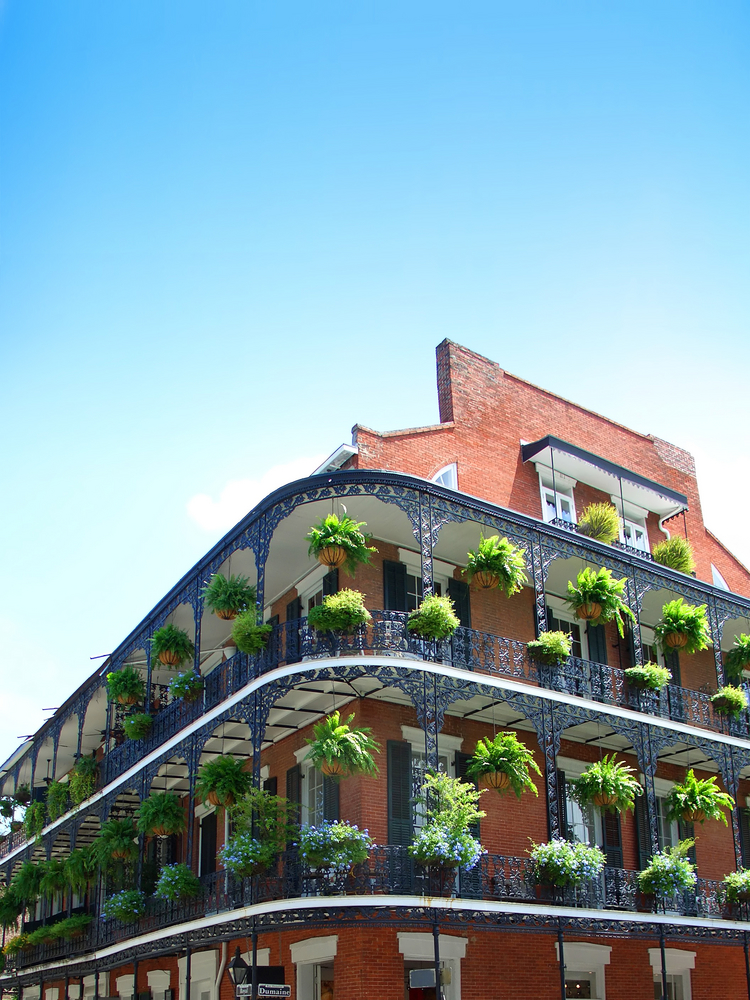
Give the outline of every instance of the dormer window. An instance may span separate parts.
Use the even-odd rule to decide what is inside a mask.
[[[627,519],[623,520],[621,518],[620,537],[621,543],[629,547],[646,552],[650,551],[645,522],[639,522]]]
[[[549,471],[538,467],[542,505],[543,520],[548,523],[558,519],[572,524],[576,523],[576,514],[573,496],[573,488],[576,482],[563,475],[553,477],[554,481]]]

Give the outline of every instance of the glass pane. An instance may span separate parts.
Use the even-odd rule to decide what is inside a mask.
[[[307,818],[308,823],[314,825],[320,823],[324,819],[323,810],[323,774],[311,767],[306,770],[307,790],[306,804],[308,813]]]
[[[583,978],[568,978],[566,973],[565,988],[565,994],[566,998],[583,998],[583,1000],[592,1000],[593,997],[591,979],[589,977]]]
[[[564,520],[572,522],[572,507],[570,502],[567,498],[561,497],[558,493],[558,500],[559,516]]]

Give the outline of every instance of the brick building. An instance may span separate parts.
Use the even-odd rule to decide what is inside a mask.
[[[37,943],[7,959],[3,988],[21,987],[24,1000],[151,996],[156,1000],[228,1000],[234,993],[229,967],[237,949],[262,983],[283,978],[295,1000],[423,1000],[435,991],[412,985],[411,972],[442,966],[446,1000],[581,997],[638,1000],[663,995],[662,956],[669,998],[681,1000],[750,996],[747,904],[731,904],[722,896],[721,879],[750,860],[745,806],[750,789],[750,719],[718,715],[711,701],[736,638],[750,629],[750,574],[704,526],[692,456],[660,438],[638,433],[517,378],[463,347],[446,341],[436,349],[440,424],[383,434],[357,424],[351,445],[342,445],[312,476],[277,490],[254,509],[186,574],[100,668],[2,768],[0,792],[11,797],[28,784],[33,802],[43,802],[50,781],[66,783],[77,760],[95,758],[97,790],[29,837],[21,827],[0,843],[0,870],[10,885],[25,862],[48,862],[94,842],[106,821],[131,817],[150,792],[174,791],[187,814],[186,831],[167,839],[141,836],[129,879],[147,889],[163,863],[186,861],[203,882],[200,896],[172,904],[148,898],[145,913],[131,923],[98,917],[110,885],[102,874],[86,891],[54,891],[24,907],[25,931],[52,925],[72,912],[96,915],[80,937]],[[201,766],[221,754],[244,760],[256,781],[296,802],[302,823],[338,818],[368,829],[377,843],[367,862],[341,874],[304,866],[290,844],[268,871],[243,879],[224,872],[216,856],[231,831],[225,810],[200,803],[193,792]],[[422,820],[411,796],[430,765],[460,777],[478,739],[511,730],[532,750],[543,775],[537,797],[484,793],[479,836],[486,853],[475,869],[440,876],[412,862],[407,848]],[[335,709],[354,713],[380,742],[379,775],[327,780],[305,761],[312,725]],[[200,592],[214,572],[249,576],[273,633],[264,652],[249,657],[232,646],[231,624],[207,612]],[[311,560],[304,536],[320,516],[344,510],[366,524],[378,553],[350,579]],[[598,844],[606,854],[605,874],[578,889],[555,890],[535,882],[526,850],[555,836]],[[638,621],[622,638],[613,624],[596,625],[577,618],[565,602],[566,588],[584,566],[608,568],[627,581],[626,598]],[[631,765],[645,788],[635,813],[619,815],[577,805],[569,789],[587,765],[612,752]],[[525,551],[529,583],[511,598],[467,584],[463,571],[482,534],[505,536]],[[656,850],[695,836],[696,889],[655,903],[640,894],[635,874]],[[670,821],[665,804],[670,789],[690,769],[717,782],[738,801],[729,824]],[[150,636],[166,622],[186,630],[196,645],[194,667],[204,680],[202,698],[188,703],[167,694],[171,673],[150,656]],[[677,597],[706,608],[712,643],[691,655],[658,650],[654,632],[664,603]],[[343,586],[362,590],[374,621],[357,635],[333,641],[306,625],[307,611]],[[107,701],[106,675],[128,665],[141,673],[153,726],[142,741],[123,738],[123,709]],[[423,643],[406,632],[406,617],[425,593],[438,591],[453,597],[462,627],[442,644]],[[571,632],[574,655],[554,677],[530,660],[525,644],[550,627]],[[620,539],[609,546],[579,533],[576,522],[587,504],[612,503],[620,516]],[[687,536],[695,553],[696,572],[689,576],[654,562],[652,548],[670,535]],[[672,683],[647,697],[628,684],[623,671],[649,658],[670,666]]]

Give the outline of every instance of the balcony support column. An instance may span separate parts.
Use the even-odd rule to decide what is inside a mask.
[[[545,701],[542,702],[538,718],[537,734],[545,760],[545,782],[547,805],[548,832],[550,839],[562,836],[563,826],[561,812],[566,805],[560,801],[556,757],[559,752],[561,737],[561,733],[556,723],[554,703]]]
[[[265,569],[270,547],[270,537],[271,531],[266,514],[262,514],[259,518],[252,533],[248,532],[248,541],[254,552],[257,573],[256,592],[256,605],[262,615],[264,607]]]
[[[658,751],[652,747],[650,728],[647,724],[640,724],[640,736],[635,744],[639,764],[644,774],[645,786],[645,801],[650,843],[650,853],[654,852],[660,848],[658,833],[658,808],[654,782],[658,761]]]
[[[201,635],[203,609],[204,603],[200,593],[196,593],[194,604],[194,632],[195,636],[194,643],[195,647],[193,669],[196,674],[200,674],[200,657]]]
[[[716,598],[712,596],[710,599],[709,612],[709,619],[713,643],[713,647],[716,669],[717,685],[720,689],[725,683],[725,677],[721,646],[724,624],[728,616],[727,614],[722,615]]]
[[[151,712],[154,700],[152,686],[152,677],[153,673],[151,651],[150,635],[145,644],[147,673],[146,684],[146,699],[147,707],[146,711]]]
[[[643,660],[642,641],[641,637],[640,616],[642,600],[639,600],[637,583],[635,577],[635,571],[627,582],[627,603],[635,615],[636,620],[635,623],[630,623],[630,633],[632,637],[632,647],[635,663],[630,665],[643,665]]]
[[[419,493],[419,511],[418,540],[420,545],[423,597],[433,593],[434,587],[433,558],[433,548],[436,543],[440,525],[434,525],[429,494]]]

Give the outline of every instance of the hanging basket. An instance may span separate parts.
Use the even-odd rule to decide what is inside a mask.
[[[595,620],[599,618],[602,612],[602,606],[600,603],[592,602],[593,603],[584,604],[576,609],[576,615],[581,619],[588,621]]]
[[[238,613],[236,609],[227,609],[223,610],[216,610],[215,613],[218,618],[222,620],[228,621],[232,621],[236,618]]]
[[[229,794],[226,795],[222,801],[217,792],[214,790],[207,794],[206,801],[213,806],[221,806],[230,807],[234,804],[235,800],[233,795]]]
[[[151,830],[152,836],[159,837],[164,837],[172,835],[172,830],[167,827],[163,826],[154,826]]]
[[[705,811],[700,809],[688,809],[682,812],[682,819],[686,822],[696,823],[695,822],[701,823],[705,821],[706,817]]]
[[[347,558],[347,551],[343,546],[335,545],[329,545],[323,547],[317,554],[318,561],[331,569],[339,568],[343,565]]]
[[[180,655],[170,650],[163,650],[158,655],[158,659],[163,665],[170,666],[178,666],[181,661]]]
[[[599,792],[592,797],[592,803],[599,808],[609,808],[617,802],[617,795],[612,793]]]
[[[325,761],[321,764],[321,772],[325,775],[331,777],[341,777],[346,775],[347,771],[343,763],[337,759],[331,762]]]
[[[498,771],[490,772],[483,775],[483,779],[487,786],[497,790],[502,791],[510,787],[511,783],[508,773]]]
[[[673,632],[675,633],[670,633],[665,636],[665,644],[671,648],[682,648],[686,646],[688,642],[688,635],[680,632]]]
[[[481,570],[474,573],[473,580],[480,589],[491,589],[495,588],[499,585],[500,579],[498,575],[488,571],[481,571]]]
[[[136,704],[139,700],[137,695],[122,694],[116,697],[117,702],[122,705],[131,705]]]

